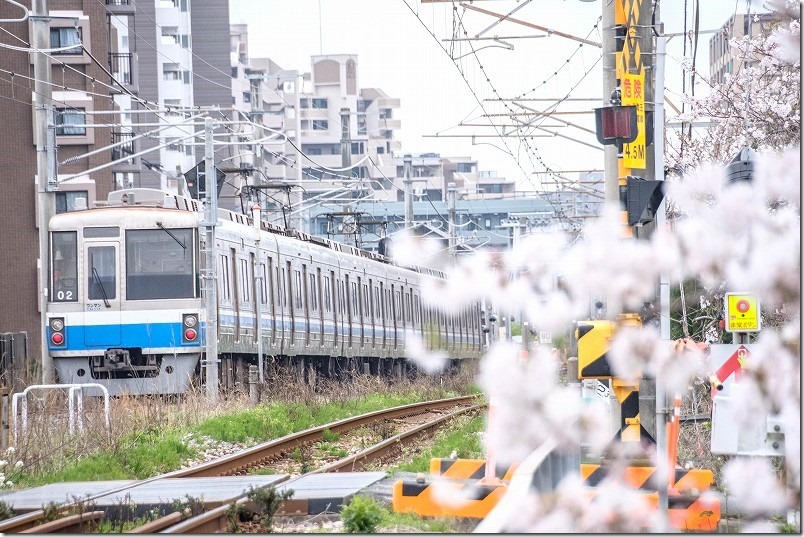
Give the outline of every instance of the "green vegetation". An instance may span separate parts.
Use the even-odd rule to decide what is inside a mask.
[[[324,428],[322,432],[322,438],[324,442],[337,442],[340,438],[340,434],[333,432],[328,428]]]
[[[252,485],[247,492],[247,497],[256,504],[261,514],[261,524],[268,532],[272,532],[274,516],[281,507],[284,502],[292,498],[294,492],[291,488],[279,493],[274,486],[260,487],[255,488]]]
[[[485,430],[485,418],[481,416],[473,417],[458,417],[451,426],[438,432],[430,448],[417,454],[409,461],[401,464],[390,471],[395,472],[401,471],[410,472],[429,472],[430,458],[449,458],[454,451],[456,458],[477,459],[484,457],[484,450],[480,440],[480,433]]]
[[[378,526],[383,520],[384,510],[374,499],[366,496],[355,496],[341,509],[341,518],[344,525],[344,529],[346,533],[375,533]]]
[[[15,515],[12,509],[8,504],[3,501],[0,501],[0,520],[4,520],[15,517]]]
[[[17,485],[28,487],[57,482],[132,479],[143,479],[180,468],[182,464],[198,456],[201,449],[195,442],[189,444],[181,439],[207,437],[216,441],[239,442],[261,442],[341,419],[381,409],[425,400],[420,393],[413,391],[407,394],[373,393],[357,399],[325,404],[271,403],[254,408],[212,417],[192,426],[175,426],[162,429],[152,428],[123,435],[108,448],[85,454],[74,453],[70,460],[57,467],[50,466],[38,472],[22,470]],[[326,436],[331,441],[338,438],[337,432],[325,431]],[[302,452],[293,455],[298,462],[303,462]]]

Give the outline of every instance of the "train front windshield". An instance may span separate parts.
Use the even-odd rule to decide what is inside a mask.
[[[78,301],[77,260],[77,232],[72,231],[53,232],[51,238],[51,258],[52,262],[51,275],[51,295],[50,300],[54,302],[74,302]]]
[[[156,230],[126,230],[126,299],[131,300],[193,298],[198,296],[193,228],[161,228]]]

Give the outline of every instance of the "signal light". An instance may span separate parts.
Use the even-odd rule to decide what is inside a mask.
[[[48,323],[51,331],[50,340],[51,345],[58,346],[63,346],[66,342],[66,337],[64,333],[65,323],[63,318],[55,317],[50,319]]]
[[[53,334],[52,333],[51,340],[54,345],[62,345],[64,342],[64,337],[62,333],[58,332],[57,332]]]
[[[187,341],[193,341],[197,338],[197,333],[194,329],[190,328],[189,328],[184,331],[184,336]]]
[[[620,145],[633,142],[636,138],[638,133],[637,118],[637,106],[617,106],[615,105],[594,109],[596,125],[596,135],[599,143],[605,145]]]

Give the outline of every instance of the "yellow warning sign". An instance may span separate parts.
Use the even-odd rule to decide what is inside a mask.
[[[761,319],[758,300],[755,295],[748,293],[726,293],[725,298],[725,307],[726,311],[725,326],[725,330],[731,332],[756,332],[760,330],[761,326]]]
[[[646,169],[646,144],[645,101],[644,70],[638,74],[632,74],[624,73],[621,83],[621,99],[624,106],[632,105],[637,107],[637,138],[631,143],[622,144],[623,165],[628,168],[637,169]]]

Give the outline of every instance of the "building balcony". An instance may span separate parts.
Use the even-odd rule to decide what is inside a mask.
[[[112,161],[121,160],[112,166],[112,172],[126,172],[139,170],[139,158],[125,158],[137,153],[136,143],[133,139],[135,135],[131,132],[112,131],[112,144],[119,144],[111,148],[111,157]]]
[[[115,15],[134,15],[136,10],[135,0],[105,0],[105,4],[109,13]]]
[[[401,129],[401,120],[397,119],[390,119],[380,118],[378,120],[379,128],[388,130]]]
[[[109,53],[109,61],[110,71],[113,77],[112,84],[116,81],[121,87],[121,89],[126,89],[132,92],[137,92],[138,88],[134,74],[136,71],[136,56],[132,53]]]
[[[385,108],[389,108],[396,109],[400,108],[400,98],[378,98],[376,102],[377,107],[381,109]]]

